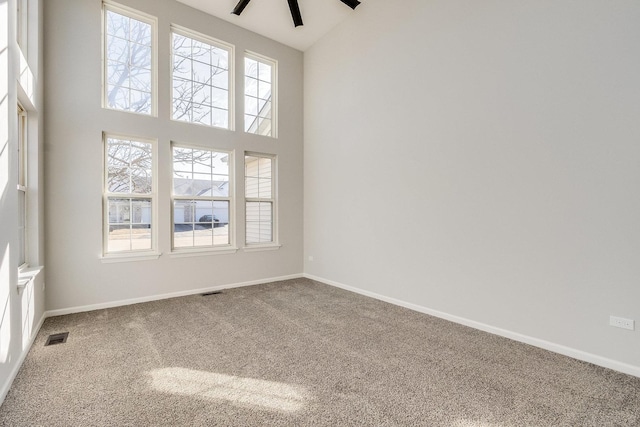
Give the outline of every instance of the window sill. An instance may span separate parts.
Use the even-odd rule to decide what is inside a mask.
[[[218,255],[233,254],[237,253],[238,249],[234,247],[224,247],[226,248],[214,249],[209,248],[205,249],[188,249],[178,250],[170,253],[170,257],[175,258],[194,257],[203,256]]]
[[[243,248],[244,253],[245,252],[251,252],[266,251],[270,251],[279,250],[280,249],[282,245],[276,244],[269,244],[267,245],[263,245],[247,246]]]
[[[18,283],[17,287],[19,293],[32,281],[40,274],[44,267],[40,266],[35,267],[24,267],[18,270]]]
[[[140,261],[155,260],[157,259],[163,254],[155,252],[150,253],[146,253],[132,254],[106,255],[101,258],[102,263],[109,263],[132,262]]]

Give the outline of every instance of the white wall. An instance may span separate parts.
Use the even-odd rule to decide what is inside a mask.
[[[47,0],[45,7],[46,120],[47,138],[46,152],[47,228],[47,310],[59,310],[96,304],[108,304],[120,301],[298,274],[302,273],[302,53],[171,0],[124,0],[120,3],[157,17],[159,29],[159,117],[155,118],[101,109],[101,0]],[[276,154],[279,162],[279,225],[281,249],[274,251],[254,252],[181,258],[171,257],[171,220],[170,216],[171,160],[170,145],[171,140],[235,151],[236,177],[242,177],[244,150]],[[164,254],[157,260],[110,264],[102,264],[102,146],[101,135],[103,131],[158,139],[159,146],[159,250]],[[169,24],[177,24],[236,45],[236,132],[170,121]],[[279,61],[279,139],[272,139],[242,133],[242,110],[243,54],[246,49]],[[236,197],[238,246],[243,247],[243,181],[236,182]]]
[[[366,0],[353,15],[305,53],[305,273],[325,279],[629,365],[640,372],[640,327],[632,332],[607,326],[610,313],[640,322],[640,30],[640,3],[632,0],[528,1]]]
[[[44,313],[44,266],[43,197],[43,162],[42,158],[43,136],[43,93],[41,81],[42,69],[42,1],[30,0],[28,8],[28,34],[23,56],[17,43],[16,30],[16,0],[0,0],[0,219],[0,314],[0,404],[4,398],[38,329]],[[28,161],[27,174],[27,206],[28,210],[27,235],[28,244],[27,259],[31,271],[37,268],[38,274],[29,274],[33,279],[24,289],[18,290],[19,273],[18,268],[18,196],[17,192],[18,138],[17,106],[19,101],[28,113],[27,150]],[[26,268],[21,275],[28,274]]]

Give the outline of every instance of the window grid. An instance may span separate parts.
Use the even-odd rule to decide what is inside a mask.
[[[172,118],[179,121],[183,121],[227,129],[231,129],[232,79],[231,67],[233,54],[233,46],[173,26],[172,31]]]
[[[155,235],[155,186],[155,148],[152,142],[143,140],[117,136],[105,135],[105,187],[104,191],[105,227],[105,236],[104,251],[105,255],[120,253],[152,251],[156,248]]]
[[[251,154],[245,154],[245,200],[246,232],[245,241],[247,245],[254,245],[275,243],[275,180],[273,174],[275,167],[275,158],[267,155]]]
[[[173,144],[173,189],[172,193],[173,221],[173,242],[172,246],[174,250],[230,247],[232,243],[232,193],[231,185],[232,169],[232,153]]]
[[[276,137],[275,133],[276,99],[276,62],[253,54],[246,53],[245,57],[245,69],[244,128],[247,133],[255,134],[272,137]]]
[[[147,17],[141,14],[106,2],[104,8],[104,106],[107,108],[148,115],[155,115],[155,45],[156,23],[155,18]]]

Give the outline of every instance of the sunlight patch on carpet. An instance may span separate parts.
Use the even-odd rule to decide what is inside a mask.
[[[295,412],[304,408],[307,393],[303,387],[289,385],[284,383],[233,376],[210,372],[177,367],[152,370],[148,373],[151,378],[150,383],[153,389],[160,392],[185,396],[190,396],[201,399],[217,401],[223,401],[240,406],[248,406],[263,409],[287,412]]]

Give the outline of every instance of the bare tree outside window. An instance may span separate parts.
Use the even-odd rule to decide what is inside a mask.
[[[177,120],[229,129],[229,100],[230,94],[229,59],[230,53],[228,49],[198,40],[173,31],[172,36],[173,49],[172,62],[172,68],[173,106],[172,119]]]
[[[153,78],[153,42],[152,37],[153,29],[151,24],[136,19],[107,9],[106,13],[105,34],[106,39],[105,48],[105,65],[106,69],[105,102],[108,108],[144,114],[152,114]]]

